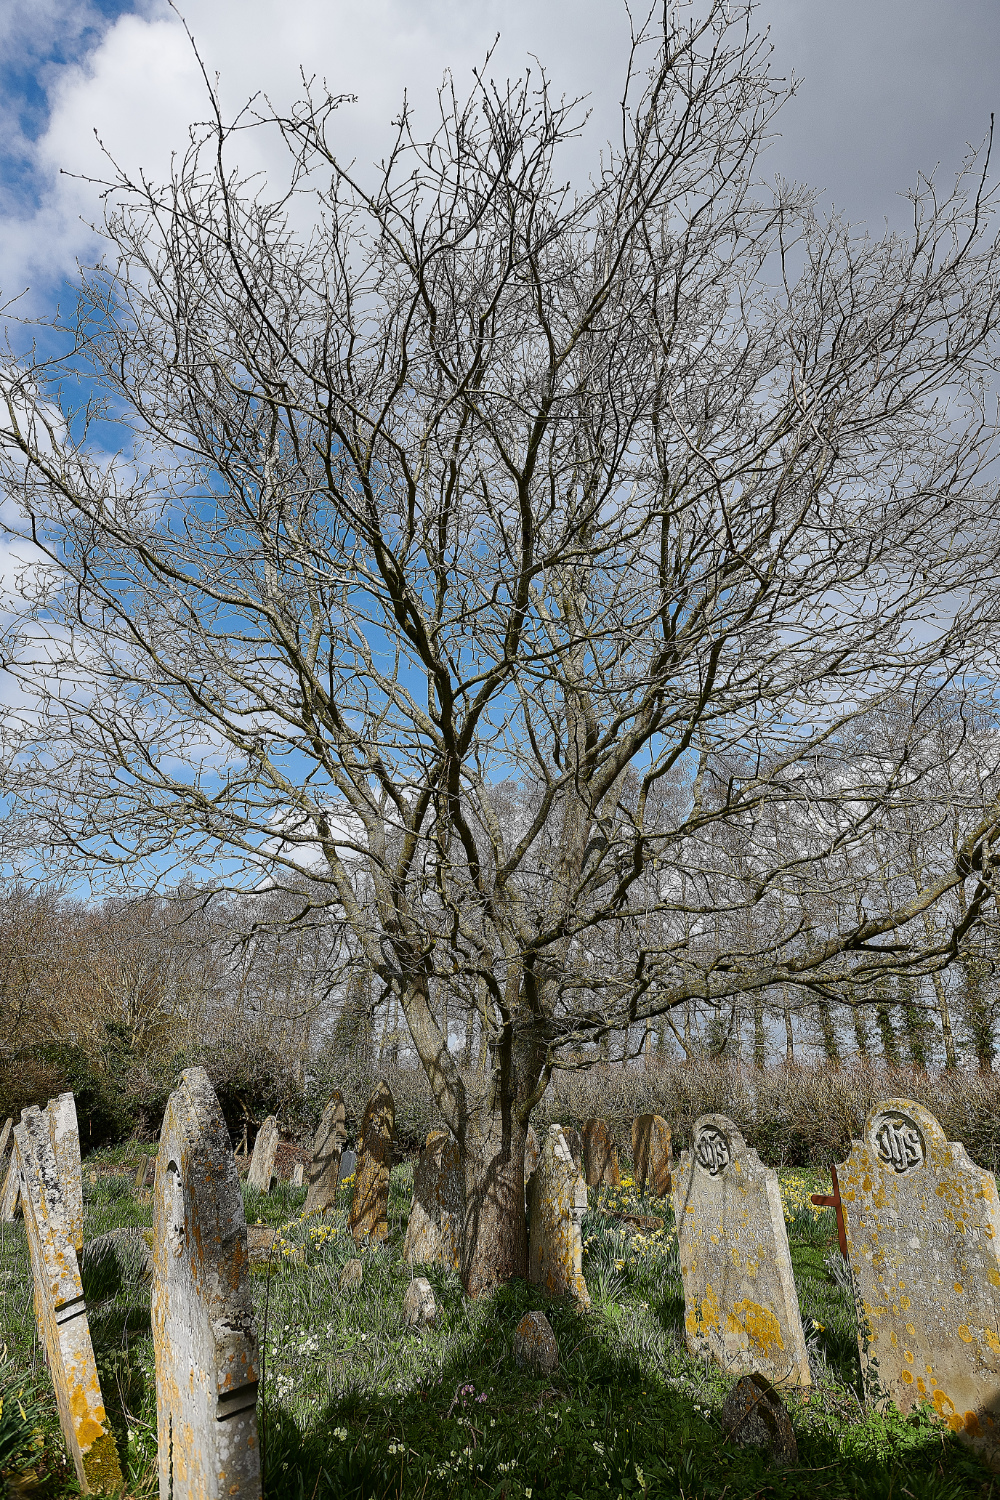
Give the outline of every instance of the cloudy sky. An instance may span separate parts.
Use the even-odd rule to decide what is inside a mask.
[[[160,176],[173,149],[183,149],[188,123],[204,116],[204,89],[177,13],[160,0],[0,0],[0,205],[0,289],[6,297],[28,285],[43,304],[92,246],[85,223],[96,211],[96,189],[68,174],[102,175],[95,134],[122,165]],[[1000,5],[991,0],[764,0],[758,17],[771,31],[777,70],[802,78],[800,93],[786,108],[766,169],[813,184],[852,219],[897,219],[905,207],[897,194],[938,163],[949,177],[969,142],[981,142],[1000,96]],[[218,74],[225,104],[232,107],[258,89],[283,102],[295,95],[300,66],[359,98],[338,116],[340,152],[370,162],[383,153],[404,88],[425,107],[445,66],[463,83],[499,32],[492,74],[516,74],[535,53],[562,91],[590,95],[594,122],[581,162],[613,130],[627,36],[625,8],[613,0],[273,0],[178,0],[210,72]]]

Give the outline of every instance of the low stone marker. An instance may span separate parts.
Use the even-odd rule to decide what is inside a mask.
[[[247,1233],[237,1170],[221,1108],[204,1068],[185,1069],[168,1101],[161,1130],[154,1193],[154,1263],[151,1311],[155,1353],[160,1497],[183,1500],[260,1500],[260,1456],[257,1421],[258,1345],[249,1284]]]
[[[402,1251],[404,1260],[425,1264],[441,1261],[455,1269],[459,1268],[465,1201],[464,1176],[460,1166],[458,1143],[445,1131],[431,1131],[414,1169],[413,1198]]]
[[[866,1121],[863,1141],[854,1141],[848,1159],[838,1170],[841,1203],[856,1299],[862,1374],[869,1403],[877,1405],[890,1398],[903,1411],[928,1400],[944,1420],[996,1467],[1000,1461],[1000,1208],[994,1175],[974,1165],[961,1144],[949,1142],[935,1116],[911,1099],[891,1099],[876,1105]]]
[[[388,1083],[383,1080],[367,1105],[362,1119],[359,1142],[359,1156],[349,1217],[349,1226],[356,1243],[368,1240],[384,1240],[388,1234],[387,1211],[395,1117],[394,1100]]]
[[[685,1302],[686,1345],[691,1355],[711,1355],[719,1365],[737,1374],[760,1372],[775,1385],[810,1385],[811,1377],[791,1265],[778,1178],[749,1147],[733,1122],[722,1115],[703,1115],[694,1126],[692,1151],[683,1153],[673,1180],[673,1198]]]
[[[549,1127],[529,1190],[529,1257],[528,1280],[554,1296],[569,1294],[584,1308],[590,1307],[589,1294],[582,1271],[582,1220],[587,1207],[586,1187],[574,1164],[560,1126]]]
[[[416,1277],[409,1283],[403,1304],[403,1318],[407,1326],[420,1328],[429,1326],[434,1322],[436,1315],[436,1305],[432,1289],[428,1280],[423,1277]]]
[[[340,1182],[343,1183],[355,1175],[357,1167],[357,1156],[355,1152],[349,1149],[344,1151],[341,1161],[340,1174]]]
[[[51,1139],[48,1116],[33,1105],[22,1112],[21,1122],[15,1129],[15,1152],[20,1177],[23,1209],[34,1282],[36,1318],[56,1396],[62,1430],[83,1493],[118,1488],[123,1482],[116,1448],[105,1411],[89,1327],[75,1245],[68,1231],[70,1219]]]
[[[654,1114],[642,1114],[633,1121],[631,1134],[635,1185],[640,1196],[648,1189],[650,1195],[664,1198],[671,1189],[671,1132],[664,1118]]]
[[[552,1328],[542,1311],[525,1313],[514,1332],[513,1349],[516,1364],[520,1369],[539,1374],[553,1373],[558,1369],[559,1359],[558,1345]]]
[[[74,1095],[70,1092],[66,1092],[48,1102],[46,1113],[49,1131],[61,1187],[69,1235],[78,1254],[82,1251],[84,1240],[82,1175],[79,1130]]]
[[[720,1424],[728,1440],[739,1446],[754,1446],[766,1449],[777,1464],[789,1465],[798,1461],[797,1445],[789,1414],[780,1397],[763,1375],[756,1373],[741,1377],[726,1397],[720,1413]]]
[[[607,1123],[603,1118],[590,1118],[585,1123],[583,1133],[583,1150],[584,1168],[587,1187],[603,1186],[616,1188],[621,1184],[616,1148],[611,1139]]]
[[[304,1213],[323,1212],[335,1203],[338,1188],[342,1154],[347,1137],[346,1126],[346,1109],[342,1095],[338,1091],[333,1094],[325,1109],[314,1138],[312,1159],[309,1167],[308,1188]]]
[[[262,1193],[270,1193],[275,1173],[275,1159],[280,1137],[280,1133],[276,1116],[269,1116],[265,1120],[257,1134],[247,1178],[247,1184]]]

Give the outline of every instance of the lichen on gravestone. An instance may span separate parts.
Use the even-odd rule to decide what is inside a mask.
[[[607,1121],[602,1118],[590,1118],[585,1123],[583,1131],[583,1153],[585,1178],[587,1187],[617,1187],[621,1184],[616,1145],[612,1141]]]
[[[325,1109],[314,1138],[312,1158],[308,1170],[308,1187],[304,1213],[324,1212],[336,1202],[342,1154],[347,1139],[346,1124],[346,1110],[343,1098],[339,1091],[335,1091]]]
[[[154,1263],[151,1311],[156,1369],[159,1480],[161,1500],[260,1500],[261,1486],[257,1416],[258,1342],[250,1293],[247,1233],[237,1169],[221,1108],[205,1070],[193,1067],[182,1072],[178,1088],[170,1095],[162,1124],[154,1190]]]
[[[747,1145],[735,1124],[723,1115],[704,1115],[694,1125],[692,1151],[684,1152],[673,1178],[673,1199],[685,1303],[685,1339],[691,1355],[708,1356],[733,1373],[762,1373],[775,1385],[810,1385],[811,1377],[793,1276],[778,1177]]]
[[[431,1131],[414,1169],[413,1197],[402,1252],[403,1260],[420,1263],[440,1262],[457,1270],[460,1264],[461,1243],[465,1204],[464,1176],[460,1166],[458,1145],[446,1131]]]
[[[640,1195],[647,1191],[653,1196],[664,1197],[671,1189],[671,1132],[665,1120],[658,1115],[646,1113],[636,1117],[632,1126],[633,1175],[637,1191]]]
[[[526,1313],[516,1327],[513,1340],[513,1352],[517,1367],[526,1372],[537,1374],[552,1374],[558,1369],[559,1355],[557,1340],[545,1314],[539,1310]]]
[[[362,1119],[359,1137],[359,1152],[349,1219],[350,1229],[357,1245],[367,1240],[384,1240],[388,1234],[387,1212],[395,1118],[394,1099],[388,1083],[383,1079],[367,1106]]]
[[[15,1149],[11,1156],[0,1196],[0,1223],[12,1223],[21,1211],[20,1192],[20,1176],[17,1164],[17,1154]]]
[[[66,1092],[48,1102],[46,1112],[48,1126],[63,1195],[68,1232],[78,1254],[83,1250],[84,1238],[83,1191],[79,1130],[74,1095],[70,1092]]]
[[[275,1159],[280,1137],[278,1122],[275,1116],[267,1116],[257,1134],[247,1179],[247,1185],[262,1193],[270,1193],[275,1173]]]
[[[574,1164],[560,1126],[552,1124],[547,1131],[537,1166],[530,1183],[528,1199],[529,1243],[528,1280],[553,1296],[570,1295],[584,1308],[590,1307],[590,1298],[582,1270],[582,1220],[587,1208],[587,1189]]]

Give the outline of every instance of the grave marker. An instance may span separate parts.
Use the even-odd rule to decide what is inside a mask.
[[[874,1405],[890,1397],[904,1413],[923,1399],[930,1402],[947,1423],[995,1466],[1000,1462],[1000,1207],[994,1175],[972,1164],[962,1144],[949,1142],[934,1115],[912,1100],[894,1099],[877,1104],[866,1121],[863,1141],[854,1141],[847,1162],[837,1168],[847,1247],[855,1286],[862,1373],[868,1399]]]
[[[122,1477],[116,1447],[106,1416],[92,1344],[75,1245],[67,1229],[70,1221],[50,1134],[48,1117],[34,1105],[22,1111],[21,1123],[15,1128],[15,1154],[20,1177],[22,1204],[33,1275],[36,1318],[56,1396],[62,1430],[83,1493],[122,1486]]]
[[[349,1219],[351,1233],[358,1244],[367,1239],[384,1240],[388,1234],[387,1211],[394,1128],[394,1100],[388,1083],[383,1080],[367,1105],[361,1123],[358,1160]]]
[[[764,1166],[730,1119],[720,1115],[705,1115],[695,1122],[692,1151],[683,1153],[673,1180],[673,1198],[685,1302],[686,1346],[692,1355],[710,1354],[719,1365],[737,1374],[759,1372],[776,1385],[810,1385],[811,1377],[792,1271],[777,1173]]]
[[[607,1123],[603,1118],[590,1118],[585,1123],[583,1133],[583,1151],[586,1182],[587,1187],[603,1186],[616,1188],[621,1184],[616,1148],[611,1139]]]
[[[159,1481],[162,1500],[259,1500],[261,1488],[257,1419],[258,1345],[249,1284],[247,1236],[239,1180],[227,1130],[216,1095],[203,1068],[186,1069],[168,1101],[161,1131],[154,1191],[154,1260],[151,1310],[156,1368]]]
[[[20,1197],[20,1178],[17,1162],[16,1148],[10,1159],[0,1198],[0,1223],[12,1223],[21,1210]]]
[[[639,1116],[633,1121],[631,1133],[635,1184],[639,1195],[643,1193],[647,1185],[651,1195],[663,1198],[671,1189],[671,1132],[665,1120],[661,1116],[646,1113]]]
[[[590,1306],[589,1294],[582,1271],[582,1220],[587,1208],[586,1186],[575,1166],[560,1126],[552,1124],[547,1132],[529,1189],[529,1281],[544,1288],[552,1296],[571,1294],[584,1309]]]
[[[578,1171],[582,1172],[583,1164],[583,1143],[581,1133],[574,1128],[563,1125],[563,1134],[575,1165]]]
[[[12,1147],[12,1138],[13,1122],[11,1117],[8,1117],[0,1131],[0,1171],[2,1171],[5,1163],[8,1152]]]
[[[460,1265],[461,1240],[465,1205],[464,1175],[460,1166],[458,1145],[446,1131],[431,1131],[414,1170],[413,1198],[402,1252],[404,1260],[428,1263],[439,1261],[458,1270]]]
[[[64,1211],[67,1216],[67,1228],[77,1254],[82,1252],[84,1240],[82,1175],[78,1121],[73,1093],[67,1092],[49,1101],[45,1112],[63,1195]]]
[[[266,1118],[257,1134],[247,1179],[248,1184],[263,1193],[270,1193],[275,1173],[275,1159],[280,1139],[280,1134],[277,1119],[273,1115]]]
[[[313,1152],[308,1175],[308,1188],[304,1213],[323,1212],[335,1203],[338,1188],[342,1153],[347,1138],[345,1105],[341,1093],[336,1091],[325,1108],[314,1139]]]

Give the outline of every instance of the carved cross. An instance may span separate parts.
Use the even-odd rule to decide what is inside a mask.
[[[833,1164],[831,1171],[833,1195],[812,1195],[810,1200],[815,1206],[824,1207],[831,1207],[835,1209],[837,1222],[839,1246],[844,1260],[848,1259],[848,1253],[846,1235],[846,1230],[840,1193],[837,1169]]]

